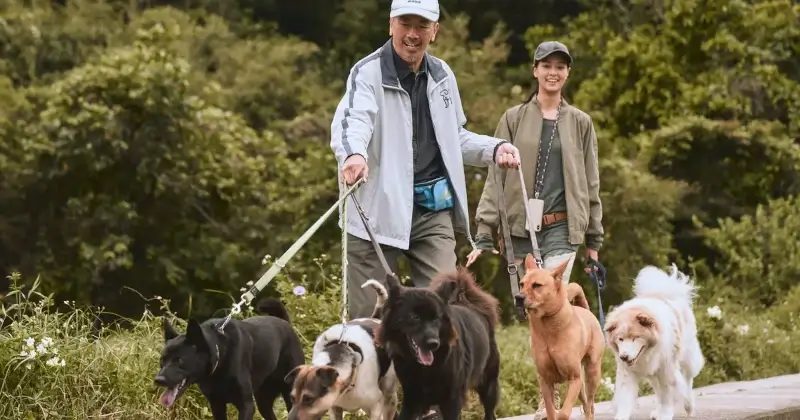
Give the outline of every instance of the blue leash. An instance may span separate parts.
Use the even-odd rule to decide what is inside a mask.
[[[590,268],[589,273],[591,280],[595,283],[597,290],[597,295],[599,318],[601,329],[604,328],[605,323],[603,307],[601,297],[601,291],[605,289],[606,283],[606,276],[607,270],[599,261],[589,258],[587,264]],[[604,336],[605,338],[605,332],[603,332]],[[595,272],[595,266],[597,269]]]

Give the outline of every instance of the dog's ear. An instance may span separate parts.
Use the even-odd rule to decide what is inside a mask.
[[[292,386],[294,383],[300,370],[305,366],[302,365],[298,365],[287,373],[287,374],[284,378],[284,382],[288,385]]]
[[[604,328],[604,330],[607,334],[611,334],[616,330],[618,326],[618,322],[616,321],[612,321],[614,322],[607,322]]]
[[[651,328],[653,327],[655,323],[654,319],[646,314],[642,313],[640,313],[636,315],[636,321],[642,326],[646,328]]]
[[[445,305],[450,302],[458,290],[458,286],[455,281],[442,281],[434,292],[444,301]]]
[[[179,334],[174,328],[166,316],[163,318],[162,327],[164,334],[165,341],[168,341],[178,336]]]
[[[332,367],[326,366],[319,369],[317,375],[320,380],[322,385],[326,387],[331,387],[335,384],[337,379],[338,379],[339,375],[338,371]]]
[[[526,272],[529,272],[537,268],[536,262],[535,262],[534,258],[530,252],[526,256],[524,261]]]
[[[195,318],[190,318],[188,322],[187,328],[186,339],[189,343],[193,344],[199,348],[206,349],[208,348],[208,344],[205,337],[203,330],[199,322]]]
[[[390,299],[394,297],[402,291],[402,285],[398,277],[394,274],[387,273],[386,278],[386,283],[388,287],[388,294]]]
[[[559,288],[563,282],[563,277],[566,269],[569,263],[569,258],[567,260],[560,264],[555,268],[551,272],[551,274],[556,281],[556,287]]]

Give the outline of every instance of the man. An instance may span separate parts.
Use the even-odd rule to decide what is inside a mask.
[[[466,121],[455,76],[445,62],[426,53],[429,44],[435,40],[439,27],[439,5],[437,0],[394,0],[391,5],[389,24],[390,41],[354,65],[347,80],[346,91],[336,110],[331,127],[331,147],[337,159],[343,181],[349,186],[363,177],[366,181],[355,194],[369,219],[370,226],[394,272],[401,254],[408,258],[413,285],[424,288],[438,272],[456,269],[455,230],[463,231],[475,248],[469,232],[469,221],[464,164],[482,167],[495,164],[511,168],[518,166],[518,151],[513,145],[500,139],[473,133],[464,128]],[[376,297],[372,288],[361,289],[361,284],[369,278],[385,281],[385,274],[361,220],[351,200],[347,200],[348,256],[348,308],[351,318],[370,316]]]

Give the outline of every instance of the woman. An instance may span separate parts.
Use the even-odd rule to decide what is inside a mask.
[[[539,86],[526,101],[507,110],[501,118],[494,137],[506,139],[519,149],[524,180],[529,201],[540,200],[542,218],[536,236],[545,268],[553,268],[569,260],[563,281],[568,284],[578,247],[586,240],[586,257],[598,261],[598,252],[603,242],[602,207],[599,195],[599,180],[597,140],[591,117],[584,112],[566,103],[562,96],[562,89],[568,77],[573,60],[566,46],[556,40],[540,43],[534,54],[533,75]],[[520,186],[519,173],[509,169],[505,175],[504,197],[516,265],[521,275],[524,275],[524,257],[532,251]],[[476,240],[478,249],[469,254],[466,266],[470,265],[487,249],[495,253],[492,234],[499,226],[497,199],[496,167],[491,165],[476,212],[477,231]],[[544,411],[544,405],[540,398],[537,414]]]

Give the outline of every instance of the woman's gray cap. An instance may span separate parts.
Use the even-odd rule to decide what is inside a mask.
[[[565,55],[567,59],[568,64],[571,65],[573,60],[567,48],[563,43],[556,41],[545,41],[538,45],[535,51],[534,56],[534,61],[537,62],[542,60],[554,53],[561,53]]]

